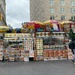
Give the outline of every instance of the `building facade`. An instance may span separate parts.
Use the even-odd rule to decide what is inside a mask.
[[[65,20],[70,20],[70,19],[75,21],[75,0],[30,0],[30,19],[31,21],[35,20],[42,21],[42,22],[46,20],[50,20],[48,19],[52,20],[56,20],[60,21]]]
[[[6,20],[6,4],[5,0],[0,0],[0,25],[7,25]]]

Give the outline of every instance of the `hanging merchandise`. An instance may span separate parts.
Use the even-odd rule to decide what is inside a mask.
[[[4,60],[3,59],[3,42],[4,41],[0,40],[0,61]]]
[[[35,27],[34,26],[35,23],[33,22],[27,22],[23,25],[22,30],[22,32],[34,32]]]
[[[8,58],[10,58],[7,60],[12,61],[19,61],[20,59],[20,50],[23,49],[23,43],[22,39],[18,39],[17,34],[15,33],[6,33],[5,36],[4,40],[5,38],[5,42],[7,45],[5,49],[5,53],[4,51],[5,55],[5,56],[4,55],[6,61],[7,58],[5,57],[9,56]],[[19,37],[19,34],[18,35]]]
[[[29,54],[28,59],[30,57],[34,57],[33,44],[33,39],[31,37],[27,38],[25,36],[24,42],[24,46],[25,52],[28,51],[29,51]]]
[[[3,54],[4,56],[3,52],[3,48],[4,50],[3,45],[3,34],[0,33],[0,61],[4,60],[3,59]]]
[[[46,24],[46,31],[60,31],[60,29],[59,22],[55,20],[47,20],[49,21],[45,21],[44,24],[45,26]]]
[[[24,44],[25,56],[26,54],[25,58],[26,60],[24,61],[29,61],[29,58],[34,58],[34,54],[33,45],[33,36],[31,37],[25,37],[24,40]]]
[[[36,31],[40,31],[41,30],[42,31],[41,25],[43,25],[43,23],[39,21],[32,21],[28,22],[25,22],[21,30],[21,32],[26,32],[31,33],[32,31],[32,33]]]
[[[9,46],[8,48],[9,44],[8,39],[5,39],[4,37],[4,61],[9,61]]]
[[[75,26],[73,22],[71,21],[62,21],[64,22],[60,22],[61,30],[62,28],[64,32],[69,33],[70,32],[70,28],[73,28]]]
[[[53,26],[54,30],[58,31],[56,30],[58,30],[58,26],[57,25],[53,23]]]
[[[43,60],[43,40],[40,38],[36,38],[36,52],[37,56],[36,54],[36,60]]]
[[[8,45],[9,51],[9,61],[23,61],[20,59],[21,55],[21,50],[24,50],[23,41],[24,40],[20,40],[16,39],[16,41],[14,38],[8,41],[9,43],[9,47]],[[13,39],[14,39],[14,40],[13,41]]]
[[[7,48],[5,48],[9,50],[7,51],[5,51],[9,53],[9,61],[29,61],[29,57],[34,57],[33,44],[33,40],[30,33],[6,33],[5,36],[4,40],[5,38],[5,42],[8,42]],[[7,54],[7,53],[6,52],[6,54]]]

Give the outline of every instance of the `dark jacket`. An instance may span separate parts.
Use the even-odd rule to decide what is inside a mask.
[[[69,44],[69,47],[72,51],[74,55],[74,53],[73,49],[75,49],[75,41],[71,41]]]

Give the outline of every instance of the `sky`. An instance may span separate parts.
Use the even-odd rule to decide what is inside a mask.
[[[6,0],[6,18],[7,24],[12,26],[14,28],[19,28],[23,26],[21,24],[24,22],[30,21],[30,17],[29,4],[29,0]]]

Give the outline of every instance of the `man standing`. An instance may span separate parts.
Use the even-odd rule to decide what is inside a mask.
[[[72,40],[69,44],[69,47],[72,51],[73,55],[74,54],[72,62],[73,61],[75,65],[75,39],[73,42]]]

